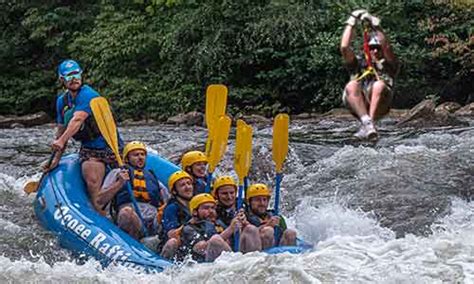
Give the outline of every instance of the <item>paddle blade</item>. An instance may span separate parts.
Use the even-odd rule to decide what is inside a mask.
[[[212,141],[211,149],[210,150],[210,154],[208,158],[209,170],[210,173],[214,172],[217,165],[220,161],[222,157],[226,150],[228,139],[231,124],[231,120],[229,116],[223,114],[218,120],[215,126],[215,130],[213,134]]]
[[[286,114],[278,114],[275,118],[273,128],[273,133],[272,154],[273,160],[276,165],[276,172],[281,173],[284,161],[285,161],[288,151],[288,142],[289,116]]]
[[[39,183],[38,181],[30,181],[24,186],[23,191],[28,195],[30,194],[38,191]]]
[[[208,136],[206,144],[206,149],[205,154],[209,157],[215,125],[220,116],[224,115],[226,111],[228,88],[224,85],[219,84],[209,85],[206,92],[206,108],[205,113],[206,125],[208,129]]]
[[[213,85],[209,85],[206,92],[206,111],[205,115],[207,128],[212,129],[215,123],[220,116],[224,115],[226,110],[227,98],[228,90],[226,86],[221,84],[215,84]]]
[[[237,174],[239,178],[239,184],[243,186],[244,178],[247,175],[251,164],[252,132],[253,132],[252,128],[243,121],[239,119],[237,122],[236,140],[236,144],[234,156],[234,167]]]
[[[120,167],[124,164],[120,156],[118,146],[117,128],[109,105],[107,101],[104,97],[97,97],[92,99],[90,104],[94,118],[101,133],[107,143],[112,150]]]

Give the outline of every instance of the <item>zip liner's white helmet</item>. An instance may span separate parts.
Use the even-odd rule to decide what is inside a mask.
[[[381,46],[381,42],[380,41],[376,35],[371,35],[371,36],[368,43],[369,46]]]

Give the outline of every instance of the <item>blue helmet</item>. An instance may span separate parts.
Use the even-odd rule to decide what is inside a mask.
[[[58,76],[61,78],[73,72],[77,72],[77,73],[81,74],[83,70],[82,69],[78,63],[76,61],[68,59],[68,60],[63,61],[59,66],[58,69]]]

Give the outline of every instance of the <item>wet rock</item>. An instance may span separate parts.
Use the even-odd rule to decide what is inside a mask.
[[[435,111],[435,105],[434,101],[430,100],[424,100],[410,110],[407,115],[403,117],[401,121],[397,123],[397,126],[406,127],[414,127],[418,128],[427,127],[454,126],[467,126],[468,123],[460,120],[452,114],[447,111]]]
[[[350,112],[348,109],[342,108],[334,108],[327,112],[322,115],[324,118],[336,120],[341,120],[354,119],[354,117]]]
[[[312,119],[317,118],[322,115],[321,114],[313,113],[300,113],[302,114],[293,115],[291,116],[291,120],[308,120]]]
[[[474,116],[474,102],[469,104],[461,108],[456,111],[455,114],[461,116]]]
[[[175,124],[179,125],[183,124],[189,126],[194,126],[192,125],[199,126],[203,126],[204,119],[204,115],[205,114],[195,111],[184,114],[179,114],[175,116],[169,118],[166,122],[168,124]]]
[[[12,123],[10,126],[10,128],[25,128],[25,126],[23,124],[19,123]]]
[[[438,113],[453,113],[462,107],[461,106],[459,103],[455,102],[446,102],[439,105],[435,108],[435,112]]]
[[[271,119],[265,117],[260,115],[253,114],[251,115],[247,115],[242,117],[243,120],[248,124],[267,125],[271,124]]]
[[[408,114],[409,110],[407,109],[391,109],[387,115],[386,117],[396,119],[400,119],[404,117]]]
[[[139,126],[150,125],[154,125],[158,123],[154,120],[153,119],[139,120],[136,121],[132,119],[126,119],[119,124],[122,126]]]
[[[13,126],[17,126],[20,124],[24,126],[25,127],[29,127],[44,124],[51,121],[51,120],[47,113],[43,112],[38,112],[38,113],[22,116],[12,116],[0,118],[0,128],[9,128]]]

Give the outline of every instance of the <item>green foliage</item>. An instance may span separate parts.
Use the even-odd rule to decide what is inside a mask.
[[[443,100],[457,100],[464,103],[473,94],[474,82],[471,78],[474,62],[472,48],[473,28],[472,5],[464,1],[407,1],[357,0],[344,1],[228,0],[137,0],[128,2],[118,1],[56,1],[40,3],[16,2],[3,4],[0,13],[3,31],[0,35],[0,114],[20,114],[42,110],[54,113],[54,98],[60,88],[55,80],[57,63],[67,58],[77,59],[84,68],[88,82],[102,94],[110,98],[119,118],[149,118],[162,119],[175,113],[204,109],[204,92],[207,85],[213,83],[224,83],[230,87],[229,101],[230,113],[237,114],[257,112],[266,115],[273,115],[281,110],[296,113],[310,111],[324,111],[340,105],[341,92],[349,77],[342,65],[339,47],[343,24],[352,10],[364,7],[382,19],[382,26],[403,66],[395,85],[395,107],[410,107],[427,96],[435,96]],[[353,48],[360,51],[362,31],[358,30]]]

